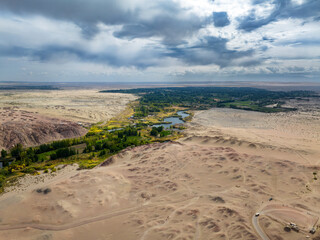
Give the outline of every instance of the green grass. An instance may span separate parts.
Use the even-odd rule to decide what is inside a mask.
[[[56,151],[48,151],[50,152],[40,153],[42,154],[37,154],[39,160],[37,161],[41,162],[50,160],[50,155],[54,153]]]

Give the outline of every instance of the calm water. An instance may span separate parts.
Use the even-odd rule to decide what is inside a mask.
[[[183,121],[178,118],[180,117],[178,117],[170,117],[166,118],[162,121],[169,122],[171,123],[161,124],[153,125],[153,127],[157,127],[162,126],[166,129],[167,129],[171,128],[169,127],[176,124],[181,124],[185,123]],[[184,118],[189,116],[189,114],[188,114],[183,111],[178,111],[177,114],[181,117]]]
[[[166,122],[171,122],[169,123],[162,124],[152,125],[152,127],[157,127],[162,126],[166,129],[167,129],[171,128],[169,127],[176,124],[183,124],[184,122],[178,118],[184,118],[189,116],[189,114],[183,111],[178,111],[177,114],[181,117],[169,117],[164,119],[163,121]],[[108,132],[112,132],[124,129],[122,128],[116,128],[118,129],[114,129],[108,130]]]
[[[187,117],[191,114],[189,114],[183,111],[178,111],[177,114],[181,116],[183,118]]]
[[[170,127],[171,126],[177,124],[183,124],[184,122],[177,117],[169,117],[164,119],[165,122],[170,122],[170,123],[154,125],[152,126],[157,127],[162,126],[166,129],[169,129]],[[177,113],[180,117],[184,118],[189,116],[190,115],[183,111],[178,111]],[[119,130],[123,129],[121,128],[117,129],[107,130],[110,132],[118,130]],[[4,167],[3,166],[3,164],[1,161],[0,163],[0,168]]]
[[[108,132],[112,132],[120,130],[123,130],[123,128],[118,128],[114,129],[108,130]]]

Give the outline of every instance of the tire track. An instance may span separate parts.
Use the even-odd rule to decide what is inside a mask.
[[[41,224],[25,223],[14,225],[0,225],[0,231],[11,230],[16,230],[28,228],[31,228],[39,230],[60,231],[61,231],[74,228],[92,223],[109,219],[118,216],[134,212],[140,210],[152,207],[154,207],[162,205],[162,203],[158,204],[154,203],[155,204],[151,204],[134,207],[114,212],[109,213],[94,217],[85,219],[83,219],[77,222],[69,223],[63,225]],[[170,204],[183,202],[197,198],[197,197],[193,196],[186,199],[174,201],[167,204]]]

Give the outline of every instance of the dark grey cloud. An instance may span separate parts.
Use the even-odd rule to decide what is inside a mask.
[[[227,12],[214,12],[212,18],[201,17],[184,8],[177,2],[172,0],[147,2],[146,6],[137,4],[136,7],[126,7],[126,4],[130,4],[130,0],[93,0],[89,1],[81,0],[57,0],[53,1],[45,0],[30,0],[26,1],[14,0],[0,0],[0,8],[18,15],[40,15],[59,20],[70,21],[78,25],[82,30],[86,37],[91,37],[100,31],[96,24],[101,22],[107,25],[120,25],[121,29],[113,33],[116,38],[128,39],[157,37],[161,39],[163,48],[160,50],[155,47],[150,51],[149,56],[145,57],[146,52],[141,53],[141,56],[135,56],[126,59],[124,56],[119,56],[116,51],[103,51],[100,53],[93,53],[80,47],[74,46],[57,45],[43,46],[37,49],[28,49],[16,47],[7,48],[5,52],[0,50],[0,55],[5,55],[26,56],[30,58],[41,62],[52,61],[60,56],[67,57],[75,57],[84,61],[104,63],[113,66],[134,66],[138,68],[146,68],[155,64],[151,59],[169,56],[175,58],[180,59],[189,64],[205,65],[216,64],[222,67],[229,66],[232,60],[246,56],[251,55],[254,51],[246,51],[228,50],[226,44],[228,40],[223,38],[207,37],[201,40],[198,44],[191,47],[184,47],[188,39],[198,32],[200,29],[213,22],[216,27],[223,27],[231,24]],[[168,52],[160,54],[163,49]]]
[[[274,9],[273,11],[268,17],[260,19],[256,15],[254,11],[253,11],[247,16],[242,19],[239,25],[239,29],[241,29],[247,31],[251,31],[261,27],[270,23],[271,22],[276,21],[277,19],[280,15],[286,8],[290,0],[275,0],[274,3]],[[263,1],[255,1],[254,4],[259,4]]]
[[[214,64],[221,67],[225,67],[234,65],[233,60],[250,56],[255,52],[252,50],[247,51],[229,50],[226,45],[229,39],[207,36],[191,47],[185,47],[167,46],[167,50],[155,48],[145,49],[130,56],[121,54],[115,49],[110,48],[110,49],[93,53],[79,46],[48,45],[36,48],[27,48],[15,46],[0,46],[0,56],[27,57],[32,60],[42,62],[59,62],[60,58],[64,61],[69,61],[73,59],[78,59],[85,62],[92,62],[105,64],[116,67],[135,67],[139,69],[143,69],[160,64],[158,60],[168,57],[178,59],[190,65],[207,65]],[[247,60],[235,65],[246,66],[256,65],[260,63],[258,60]]]
[[[232,60],[239,59],[239,58],[251,56],[254,52],[253,50],[243,51],[229,50],[226,45],[229,39],[215,37],[211,36],[207,36],[198,43],[198,44],[191,47],[183,48],[170,48],[170,51],[167,55],[171,57],[180,59],[186,63],[192,65],[207,65],[214,64],[222,67],[233,66]],[[252,60],[244,63],[246,67],[250,65],[255,65],[260,62]]]
[[[229,25],[230,24],[230,20],[229,20],[227,12],[214,12],[213,14],[213,18],[214,26],[217,27],[224,27]]]
[[[57,0],[53,1],[47,0],[29,0],[25,1],[15,0],[0,0],[0,6],[1,8],[21,15],[38,14],[50,17],[56,19],[60,19],[83,23],[83,22],[90,23],[96,23],[100,21],[110,24],[118,24],[130,21],[137,13],[137,12],[124,9],[120,3],[124,1],[98,0],[89,0],[91,1],[73,0],[66,1],[64,0]]]
[[[264,36],[262,39],[263,41],[274,42],[275,40],[276,39],[272,38]]]
[[[114,67],[135,67],[139,69],[144,69],[157,64],[157,62],[153,60],[156,59],[158,54],[155,50],[150,53],[146,52],[148,51],[141,52],[133,56],[123,56],[119,55],[117,51],[104,51],[96,53],[91,53],[80,47],[62,46],[47,45],[37,49],[20,47],[15,46],[9,47],[0,45],[0,56],[21,57],[26,57],[32,60],[44,63],[49,62],[70,61],[70,59],[78,59],[84,62],[92,62],[96,63],[107,64]]]
[[[247,31],[252,31],[266,25],[270,23],[281,19],[292,18],[299,18],[303,19],[313,17],[311,18],[317,19],[320,15],[320,0],[308,0],[302,4],[299,5],[295,4],[290,0],[274,0],[273,2],[274,6],[274,10],[272,12],[269,16],[264,18],[259,18],[253,10],[249,15],[245,17],[240,19],[240,23],[238,28]],[[254,0],[253,3],[255,5],[267,2],[262,0]]]
[[[122,1],[104,0],[92,0],[88,1],[78,0],[53,0],[55,1],[47,0],[30,0],[26,1],[14,0],[0,0],[0,9],[12,12],[19,15],[41,15],[55,19],[71,21],[78,25],[83,29],[85,33],[91,34],[97,32],[96,25],[97,23],[102,22],[106,24],[123,24],[134,20],[138,14],[138,10],[132,10],[123,8]]]
[[[55,19],[70,21],[78,25],[82,30],[85,36],[90,37],[96,34],[100,30],[96,27],[98,23],[103,23],[107,25],[122,25],[122,29],[113,35],[119,38],[125,38],[129,39],[140,38],[146,38],[154,36],[162,38],[164,44],[174,45],[183,43],[185,38],[191,36],[199,30],[206,23],[206,19],[202,19],[198,16],[189,12],[188,9],[183,8],[176,2],[171,0],[165,1],[152,1],[145,6],[141,4],[130,8],[125,6],[133,4],[128,0],[92,0],[88,1],[84,0],[30,0],[26,1],[16,0],[0,0],[0,9],[21,15],[41,15]],[[149,14],[152,16],[144,17]]]
[[[115,37],[128,39],[141,38],[147,38],[155,36],[163,39],[162,43],[166,45],[177,45],[185,43],[185,38],[192,36],[194,34],[206,24],[207,24],[207,20],[187,11],[189,9],[185,9],[175,2],[171,1],[155,1],[157,10],[157,13],[147,20],[143,18],[138,18],[132,23],[124,24],[121,30],[114,33]]]
[[[185,43],[184,39],[191,36],[199,30],[203,26],[203,22],[198,16],[192,15],[185,16],[182,18],[178,18],[174,14],[170,15],[162,14],[161,15],[155,16],[152,20],[146,21],[143,20],[135,24],[128,24],[123,26],[121,30],[114,33],[114,36],[118,38],[132,39],[137,38],[147,38],[155,36],[162,38],[162,43],[166,45],[177,45]]]

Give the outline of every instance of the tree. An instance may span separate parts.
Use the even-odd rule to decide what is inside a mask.
[[[7,156],[7,151],[3,149],[1,151],[1,157],[4,158]]]
[[[17,159],[17,160],[21,160],[21,155],[23,151],[23,147],[22,144],[18,143],[20,144],[18,144],[14,147],[11,149],[11,155]]]
[[[152,131],[151,129],[150,135],[155,136],[159,135],[158,134],[157,128],[152,128]]]
[[[55,152],[51,154],[50,155],[50,160],[54,160],[58,158],[56,153]]]
[[[163,131],[164,129],[164,127],[163,126],[159,126],[157,129],[157,130],[159,133]]]
[[[100,153],[99,155],[100,157],[106,155],[107,152],[104,148]]]

